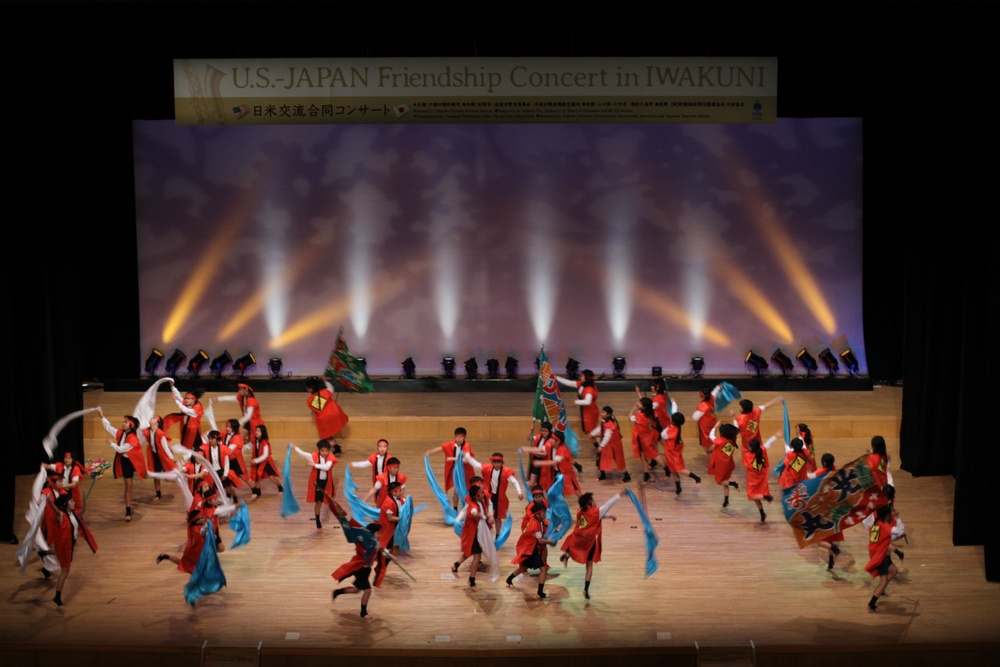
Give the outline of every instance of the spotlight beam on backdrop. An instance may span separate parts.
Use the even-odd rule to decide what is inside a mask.
[[[790,327],[764,292],[751,281],[750,277],[730,262],[713,262],[713,269],[721,276],[720,287],[724,287],[739,298],[751,313],[774,333],[781,344],[790,344],[793,340],[792,333]]]
[[[233,337],[264,309],[268,293],[267,288],[261,288],[256,291],[223,326],[218,333],[218,341],[227,341]],[[286,285],[295,285],[300,275],[304,274],[321,256],[322,247],[318,246],[306,246],[291,259],[284,268],[281,282]]]
[[[163,343],[168,344],[174,341],[199,301],[206,294],[215,274],[222,269],[218,258],[225,255],[231,245],[238,237],[242,226],[242,222],[248,215],[255,196],[248,196],[236,202],[225,217],[218,224],[218,230],[205,246],[194,268],[190,273],[165,323],[162,335]]]
[[[528,237],[528,268],[524,287],[529,301],[528,305],[530,320],[539,346],[548,338],[556,309],[556,291],[557,275],[560,269],[559,260],[554,251],[548,221],[548,213],[536,204],[527,214],[527,221],[530,231]]]
[[[656,314],[666,321],[690,331],[692,324],[692,319],[686,310],[659,292],[633,280],[631,289],[635,295],[635,304]],[[704,340],[721,347],[731,347],[732,343],[729,337],[722,331],[708,324],[704,324],[702,334]]]
[[[779,221],[773,206],[757,188],[750,186],[740,174],[754,171],[743,166],[737,161],[730,161],[724,169],[727,173],[730,182],[739,193],[744,204],[752,219],[768,242],[774,258],[781,267],[788,278],[792,289],[798,292],[805,304],[828,335],[832,335],[836,329],[836,321],[815,279],[807,269],[801,253],[795,247],[791,240],[792,236]]]
[[[325,329],[337,326],[349,315],[352,307],[351,297],[349,295],[331,302],[289,325],[284,332],[269,342],[269,346],[276,350],[308,337]],[[371,290],[373,294],[373,307],[399,294],[423,269],[423,265],[418,265],[399,272],[398,275],[381,274],[377,280],[372,283]]]

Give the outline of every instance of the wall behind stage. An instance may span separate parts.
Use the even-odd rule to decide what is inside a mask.
[[[599,372],[608,371],[612,355],[624,354],[634,374],[659,364],[667,372],[686,372],[692,352],[705,355],[708,373],[746,373],[743,359],[750,346],[767,357],[778,346],[791,355],[806,345],[815,355],[829,344],[837,351],[850,345],[866,372],[861,302],[862,174],[861,120],[852,119],[782,119],[775,125],[504,125],[179,127],[168,121],[136,121],[134,133],[142,350],[179,347],[190,356],[201,346],[212,356],[227,348],[234,357],[251,348],[261,363],[272,354],[283,357],[285,371],[299,375],[321,371],[341,324],[353,353],[365,356],[373,374],[398,374],[400,360],[412,355],[420,371],[435,372],[444,352],[463,359],[516,356],[527,370],[543,342],[557,367],[570,355]]]

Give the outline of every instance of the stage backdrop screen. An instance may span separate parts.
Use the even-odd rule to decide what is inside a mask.
[[[670,374],[685,374],[692,354],[704,356],[706,374],[745,374],[748,349],[769,358],[777,347],[793,358],[798,351],[851,348],[866,373],[861,302],[862,126],[858,119],[782,119],[767,125],[437,125],[181,127],[170,121],[136,121],[134,136],[142,358],[154,346],[166,352],[255,353],[260,375],[269,356],[282,357],[286,374],[321,373],[341,325],[352,352],[367,359],[371,374],[398,375],[403,358],[413,357],[419,373],[438,373],[443,354],[463,360],[515,357],[528,372],[542,344],[558,369],[571,356],[598,373],[610,371],[612,356],[625,356],[628,374],[648,375],[653,365]]]

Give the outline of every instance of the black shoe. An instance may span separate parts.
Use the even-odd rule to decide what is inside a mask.
[[[52,574],[52,573],[45,568],[44,567],[40,570],[43,576],[46,580],[50,578]]]
[[[649,461],[649,465],[650,469],[655,468],[657,464],[657,461],[654,459],[650,460]]]
[[[903,561],[905,558],[905,553],[898,549],[894,549],[894,553],[899,557],[900,561]]]
[[[828,559],[828,565],[827,570],[831,570],[833,569],[834,561],[834,557],[832,554]]]
[[[645,472],[644,475],[644,482],[649,482],[651,478],[650,474],[649,472]]]
[[[763,510],[760,510],[761,522],[761,523],[765,523],[767,515],[766,514]]]
[[[164,553],[162,553],[157,556],[156,560],[156,564],[160,564],[163,560],[168,560],[169,558],[168,554]]]
[[[583,472],[583,468],[581,464],[575,461],[573,463],[574,468],[576,469],[578,473],[582,473]]]
[[[831,549],[832,553],[836,556],[839,556],[841,552],[839,546],[834,543],[835,544],[831,544]]]
[[[598,481],[603,481],[607,478],[606,477],[605,471],[600,471],[600,473],[598,477]]]
[[[623,475],[623,482],[627,483],[631,481],[631,477],[629,473],[626,470]]]
[[[729,486],[737,490],[739,490],[739,484],[736,482],[731,481],[727,484],[729,484]]]
[[[727,495],[724,499],[724,501],[722,507],[724,508],[728,507],[729,503],[729,498]]]

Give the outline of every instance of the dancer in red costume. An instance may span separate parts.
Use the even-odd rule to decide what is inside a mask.
[[[596,384],[596,380],[593,371],[587,369],[582,371],[580,380],[571,380],[552,374],[559,383],[577,390],[578,398],[573,401],[575,405],[580,406],[583,431],[589,433],[599,427],[599,416],[598,397],[599,393]]]
[[[877,612],[877,601],[884,593],[889,582],[894,579],[899,570],[892,562],[890,552],[891,548],[892,530],[895,523],[891,505],[885,505],[876,510],[874,523],[869,530],[869,541],[868,545],[870,558],[869,562],[865,565],[865,570],[874,578],[879,578],[878,583],[868,605],[870,611]]]
[[[432,447],[424,453],[425,457],[435,453],[443,453],[445,457],[444,467],[445,489],[446,493],[453,490],[454,485],[453,476],[453,469],[456,461],[461,460],[464,467],[465,478],[467,482],[475,476],[479,475],[481,471],[481,465],[475,460],[470,443],[466,440],[467,432],[465,428],[459,427],[454,430],[454,440],[444,443],[438,447]],[[453,501],[457,504],[458,500],[467,489],[454,489]]]
[[[726,508],[729,504],[730,487],[739,490],[739,484],[730,480],[735,467],[735,455],[739,450],[739,446],[736,442],[739,432],[738,428],[731,424],[721,424],[718,428],[719,436],[715,436],[715,428],[711,433],[712,443],[709,449],[710,458],[708,472],[713,475],[716,483],[724,489],[724,501],[721,507]]]
[[[538,461],[551,459],[552,453],[557,446],[557,442],[552,433],[552,423],[543,420],[540,424],[540,432],[537,436],[533,434],[534,422],[528,436],[529,448],[518,448],[518,453],[529,453],[529,462],[528,486],[540,484],[546,489],[551,486],[553,479],[552,471],[547,469],[544,481],[542,469],[537,466]]]
[[[403,485],[396,481],[388,483],[386,492],[382,501],[379,505],[380,510],[379,521],[381,528],[379,536],[379,547],[389,552],[398,551],[394,542],[394,537],[396,526],[400,520],[400,509],[404,501],[403,496]]]
[[[171,380],[171,387],[172,395],[180,412],[167,415],[163,420],[163,430],[169,430],[173,424],[180,424],[180,443],[187,449],[194,451],[198,449],[203,443],[200,426],[204,412],[204,408],[199,399],[204,392],[198,390],[182,395]]]
[[[566,567],[570,558],[586,566],[584,594],[586,599],[590,599],[589,589],[593,573],[593,565],[601,560],[602,544],[602,519],[609,518],[616,522],[616,516],[608,514],[610,510],[626,492],[624,488],[598,508],[590,492],[579,497],[579,506],[573,532],[567,537],[562,546],[563,553],[559,559]]]
[[[572,454],[561,432],[557,431],[554,434],[557,446],[553,452],[550,460],[541,460],[536,463],[542,470],[542,480],[546,479],[545,469],[557,470],[563,477],[563,496],[574,495],[578,497],[582,494],[582,489],[577,478]]]
[[[277,489],[279,493],[283,493],[283,488],[279,480],[280,474],[273,458],[266,426],[262,425],[256,428],[254,434],[253,464],[251,470],[252,493],[255,498],[261,495],[260,481],[264,479],[270,479]]]
[[[640,398],[629,414],[629,418],[633,425],[632,441],[633,441],[633,454],[643,462],[643,482],[651,481],[651,469],[655,466],[658,455],[658,446],[659,438],[662,428],[656,419],[652,404],[652,400],[648,398]]]
[[[675,484],[675,495],[680,495],[682,491],[680,481],[680,475],[684,474],[695,481],[696,485],[700,485],[701,478],[687,469],[683,456],[684,443],[681,432],[685,419],[684,415],[675,411],[670,417],[670,423],[661,433],[664,445],[664,467],[671,471],[671,476]]]
[[[80,516],[84,515],[85,502],[79,484],[85,473],[82,466],[76,461],[72,452],[68,450],[64,452],[63,461],[52,464],[42,464],[42,468],[52,472],[58,477],[54,480],[50,480],[50,484],[63,493],[71,493],[76,507]]]
[[[387,497],[389,488],[394,483],[398,483],[401,489],[401,493],[405,491],[405,486],[409,478],[400,472],[401,461],[394,457],[390,457],[386,463],[385,471],[376,476],[375,480],[372,487],[363,499],[366,502],[375,495],[375,507],[381,507]]]
[[[494,452],[491,457],[490,462],[482,466],[482,476],[484,480],[486,496],[491,504],[498,529],[508,514],[509,510],[509,499],[507,493],[509,485],[514,485],[518,500],[524,500],[524,494],[513,470],[505,465],[502,453]]]
[[[761,406],[755,407],[752,401],[744,399],[739,402],[741,411],[739,415],[732,411],[730,413],[739,429],[740,433],[740,445],[742,453],[746,454],[749,449],[749,442],[754,438],[760,438],[759,430],[762,413],[769,408],[783,401],[783,397],[779,396]]]
[[[599,475],[597,480],[605,480],[607,473],[616,470],[623,472],[622,482],[629,482],[631,478],[626,466],[622,439],[620,428],[611,406],[603,406],[601,413],[601,424],[599,430],[590,435],[595,438],[600,437],[597,442]]]
[[[214,516],[218,495],[213,485],[205,482],[199,485],[199,490],[202,497],[201,503],[196,499],[195,505],[187,512],[187,538],[181,557],[165,553],[159,554],[156,559],[156,564],[160,564],[163,560],[168,560],[176,565],[178,570],[189,574],[193,573],[199,561],[206,539],[206,524],[211,521],[215,532],[216,540],[216,549],[221,552],[225,550],[218,535],[217,520]]]
[[[115,429],[105,416],[101,408],[97,408],[105,430],[114,437],[106,442],[116,451],[113,468],[115,479],[120,478],[124,480],[124,490],[125,520],[129,523],[132,519],[132,493],[134,476],[138,475],[141,480],[147,478],[146,469],[142,451],[137,432],[138,422],[134,416],[124,416],[121,429]]]
[[[64,494],[54,498],[47,495],[44,519],[45,537],[59,562],[60,569],[56,584],[56,592],[53,600],[57,606],[63,606],[62,592],[71,570],[76,541],[82,536],[95,554],[98,548],[93,537],[77,513],[75,502],[71,494]]]
[[[886,443],[882,436],[877,435],[872,437],[871,442],[871,452],[867,457],[866,461],[874,477],[880,488],[885,486],[886,484],[893,485],[893,479],[889,467],[889,458],[886,449]]]
[[[147,444],[146,457],[147,471],[159,473],[170,472],[176,468],[176,463],[169,445],[170,440],[166,435],[163,429],[163,420],[158,416],[154,416],[150,421],[149,427],[142,430],[142,435]],[[162,498],[160,479],[153,477],[154,493],[154,499],[158,501]]]
[[[380,587],[385,575],[387,561],[381,548],[374,548],[366,559],[366,550],[361,542],[355,543],[356,552],[354,556],[332,573],[332,577],[339,582],[353,576],[354,580],[352,585],[333,590],[332,595],[333,602],[342,594],[362,594],[360,615],[362,619],[370,620],[374,618],[366,609],[372,593],[372,584],[369,580],[374,566],[376,574],[374,586]],[[365,528],[378,537],[381,527],[380,523],[370,523]],[[361,527],[358,523],[352,519],[350,525],[356,527]]]
[[[706,386],[700,390],[700,401],[692,415],[692,420],[697,423],[699,431],[699,442],[704,449],[708,451],[712,443],[711,432],[718,422],[716,411],[716,398],[722,387],[721,384],[710,390]]]
[[[317,530],[322,528],[321,509],[325,500],[335,498],[336,492],[332,469],[338,461],[332,452],[330,444],[327,440],[320,440],[316,443],[317,451],[308,453],[295,445],[294,450],[310,464],[310,475],[307,487],[307,502],[314,503],[315,522]]]
[[[494,527],[494,521],[488,509],[488,504],[485,494],[480,486],[473,484],[469,489],[469,493],[465,500],[465,506],[460,514],[464,514],[464,522],[461,537],[461,547],[460,560],[455,561],[451,570],[452,574],[457,574],[461,565],[471,557],[472,561],[470,569],[469,586],[473,591],[477,591],[476,576],[483,553],[484,547],[479,538],[479,526],[481,521],[486,521],[492,534]]]
[[[840,553],[839,543],[843,541],[844,537],[842,532],[838,532],[828,537],[824,540],[815,543],[819,546],[828,550],[828,570],[832,570],[836,558]],[[835,457],[830,453],[826,453],[822,456],[821,463],[821,467],[808,475],[811,478],[818,478],[835,471]]]
[[[336,439],[337,434],[341,431],[350,419],[339,405],[333,385],[317,376],[312,376],[306,379],[306,386],[309,392],[307,404],[315,420],[316,427],[319,438],[330,442],[333,453],[338,454],[342,451]]]
[[[384,472],[387,460],[390,458],[388,453],[389,447],[389,442],[383,438],[377,441],[376,451],[363,461],[356,461],[349,464],[353,468],[371,468],[372,476],[372,484],[374,485],[378,475]]]
[[[773,498],[770,492],[768,483],[769,465],[767,450],[776,438],[769,439],[766,445],[763,445],[758,437],[750,440],[748,451],[742,457],[746,472],[747,497],[754,502],[760,512],[760,520],[763,524],[766,520],[766,515],[761,501],[772,502]]]
[[[508,588],[514,589],[513,579],[531,568],[540,570],[538,581],[537,595],[541,599],[547,598],[544,587],[549,567],[547,563],[547,545],[553,544],[552,540],[545,537],[548,525],[545,520],[546,508],[542,502],[533,502],[531,508],[532,512],[531,517],[523,528],[522,533],[516,545],[516,555],[512,562],[519,567],[507,577],[506,582]]]
[[[222,444],[229,449],[229,458],[230,470],[234,472],[236,476],[252,487],[252,483],[249,477],[249,469],[246,462],[244,454],[244,449],[250,449],[253,447],[246,443],[240,432],[241,428],[238,419],[229,419],[226,423],[226,432],[223,437]]]
[[[783,468],[779,480],[779,485],[784,491],[807,479],[810,471],[808,454],[804,447],[804,443],[801,438],[793,438],[787,449],[783,462]]]

